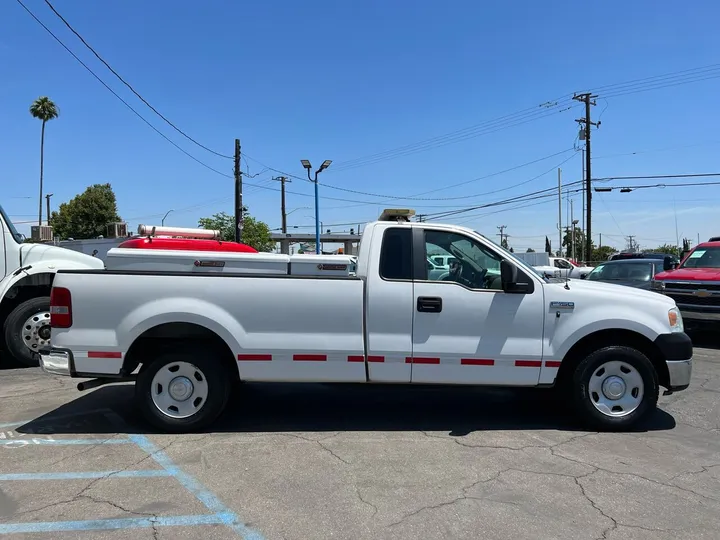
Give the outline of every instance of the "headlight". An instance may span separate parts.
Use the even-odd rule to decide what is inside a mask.
[[[650,285],[651,290],[658,292],[664,292],[665,288],[665,283],[666,282],[653,280],[652,282],[651,280],[651,287]]]
[[[676,306],[668,311],[668,320],[670,328],[672,332],[684,332],[684,327],[683,320],[680,312]]]

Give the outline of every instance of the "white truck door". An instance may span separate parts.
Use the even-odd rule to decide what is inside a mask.
[[[525,294],[506,293],[502,291],[500,276],[501,255],[475,238],[462,233],[436,230],[424,230],[418,227],[414,231],[414,250],[422,251],[423,261],[427,251],[446,250],[457,258],[457,265],[452,265],[450,273],[443,281],[433,281],[427,276],[416,277],[414,282],[412,376],[412,383],[426,383],[537,385],[542,365],[544,307],[543,288],[533,277],[524,276],[533,283],[532,292]]]
[[[412,229],[409,225],[386,228],[377,240],[381,242],[379,249],[372,249],[374,263],[369,270],[367,277],[366,310],[365,321],[367,332],[367,355],[368,379],[373,382],[410,382],[412,365],[407,360],[412,355],[413,289]]]

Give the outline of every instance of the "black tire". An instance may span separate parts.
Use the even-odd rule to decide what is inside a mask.
[[[632,428],[644,420],[656,410],[659,393],[659,386],[656,370],[648,358],[641,352],[631,347],[623,346],[608,346],[593,352],[579,363],[573,374],[570,390],[575,404],[582,421],[592,428],[601,431],[624,431]],[[642,379],[643,387],[643,394],[640,402],[635,409],[623,416],[611,416],[600,411],[593,403],[598,400],[590,390],[590,380],[600,372],[600,368],[605,364],[613,361],[619,361],[635,369]]]
[[[4,336],[6,348],[11,356],[19,363],[25,366],[32,367],[38,366],[40,357],[38,352],[26,346],[23,336],[23,329],[25,324],[33,315],[40,314],[49,313],[50,305],[50,297],[45,296],[28,299],[14,308],[8,316],[4,324]],[[49,317],[42,317],[47,320],[47,330],[49,333]]]
[[[209,351],[183,348],[183,349],[165,351],[149,363],[145,364],[138,375],[135,386],[135,398],[136,404],[145,419],[156,428],[164,432],[179,433],[199,431],[211,425],[225,409],[229,398],[232,380],[220,359],[214,356]],[[153,400],[153,379],[160,370],[181,362],[191,364],[200,372],[207,385],[207,397],[197,411],[190,416],[182,418],[175,418],[161,411]]]

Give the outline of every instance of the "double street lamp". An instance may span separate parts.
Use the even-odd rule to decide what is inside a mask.
[[[320,232],[321,224],[320,226],[319,213],[318,179],[318,174],[328,168],[332,162],[331,160],[325,160],[318,169],[314,172],[314,180],[311,176],[311,172],[312,166],[309,160],[301,160],[301,164],[307,171],[308,179],[314,183],[315,199],[315,210],[316,250],[316,254],[321,254]]]

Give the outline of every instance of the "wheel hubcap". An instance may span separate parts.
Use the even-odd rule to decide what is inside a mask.
[[[21,334],[23,342],[27,348],[34,352],[38,352],[43,346],[49,346],[50,342],[51,329],[50,324],[50,312],[38,312],[27,319],[23,325]]]
[[[603,394],[609,399],[614,400],[618,400],[625,394],[626,388],[626,384],[620,377],[614,376],[610,376],[603,381],[602,388]]]
[[[200,411],[206,403],[209,391],[208,384],[203,372],[194,364],[187,362],[175,362],[164,365],[153,377],[151,388],[151,397],[154,404],[160,412],[169,417],[178,419],[190,417]]]
[[[194,389],[192,382],[186,377],[182,376],[174,379],[170,382],[169,389],[169,393],[172,398],[178,401],[185,401],[191,396]]]
[[[589,396],[596,409],[604,415],[614,417],[622,417],[628,415],[637,409],[642,402],[644,395],[644,384],[640,373],[630,364],[620,361],[610,361],[599,366],[592,374],[588,384]]]

